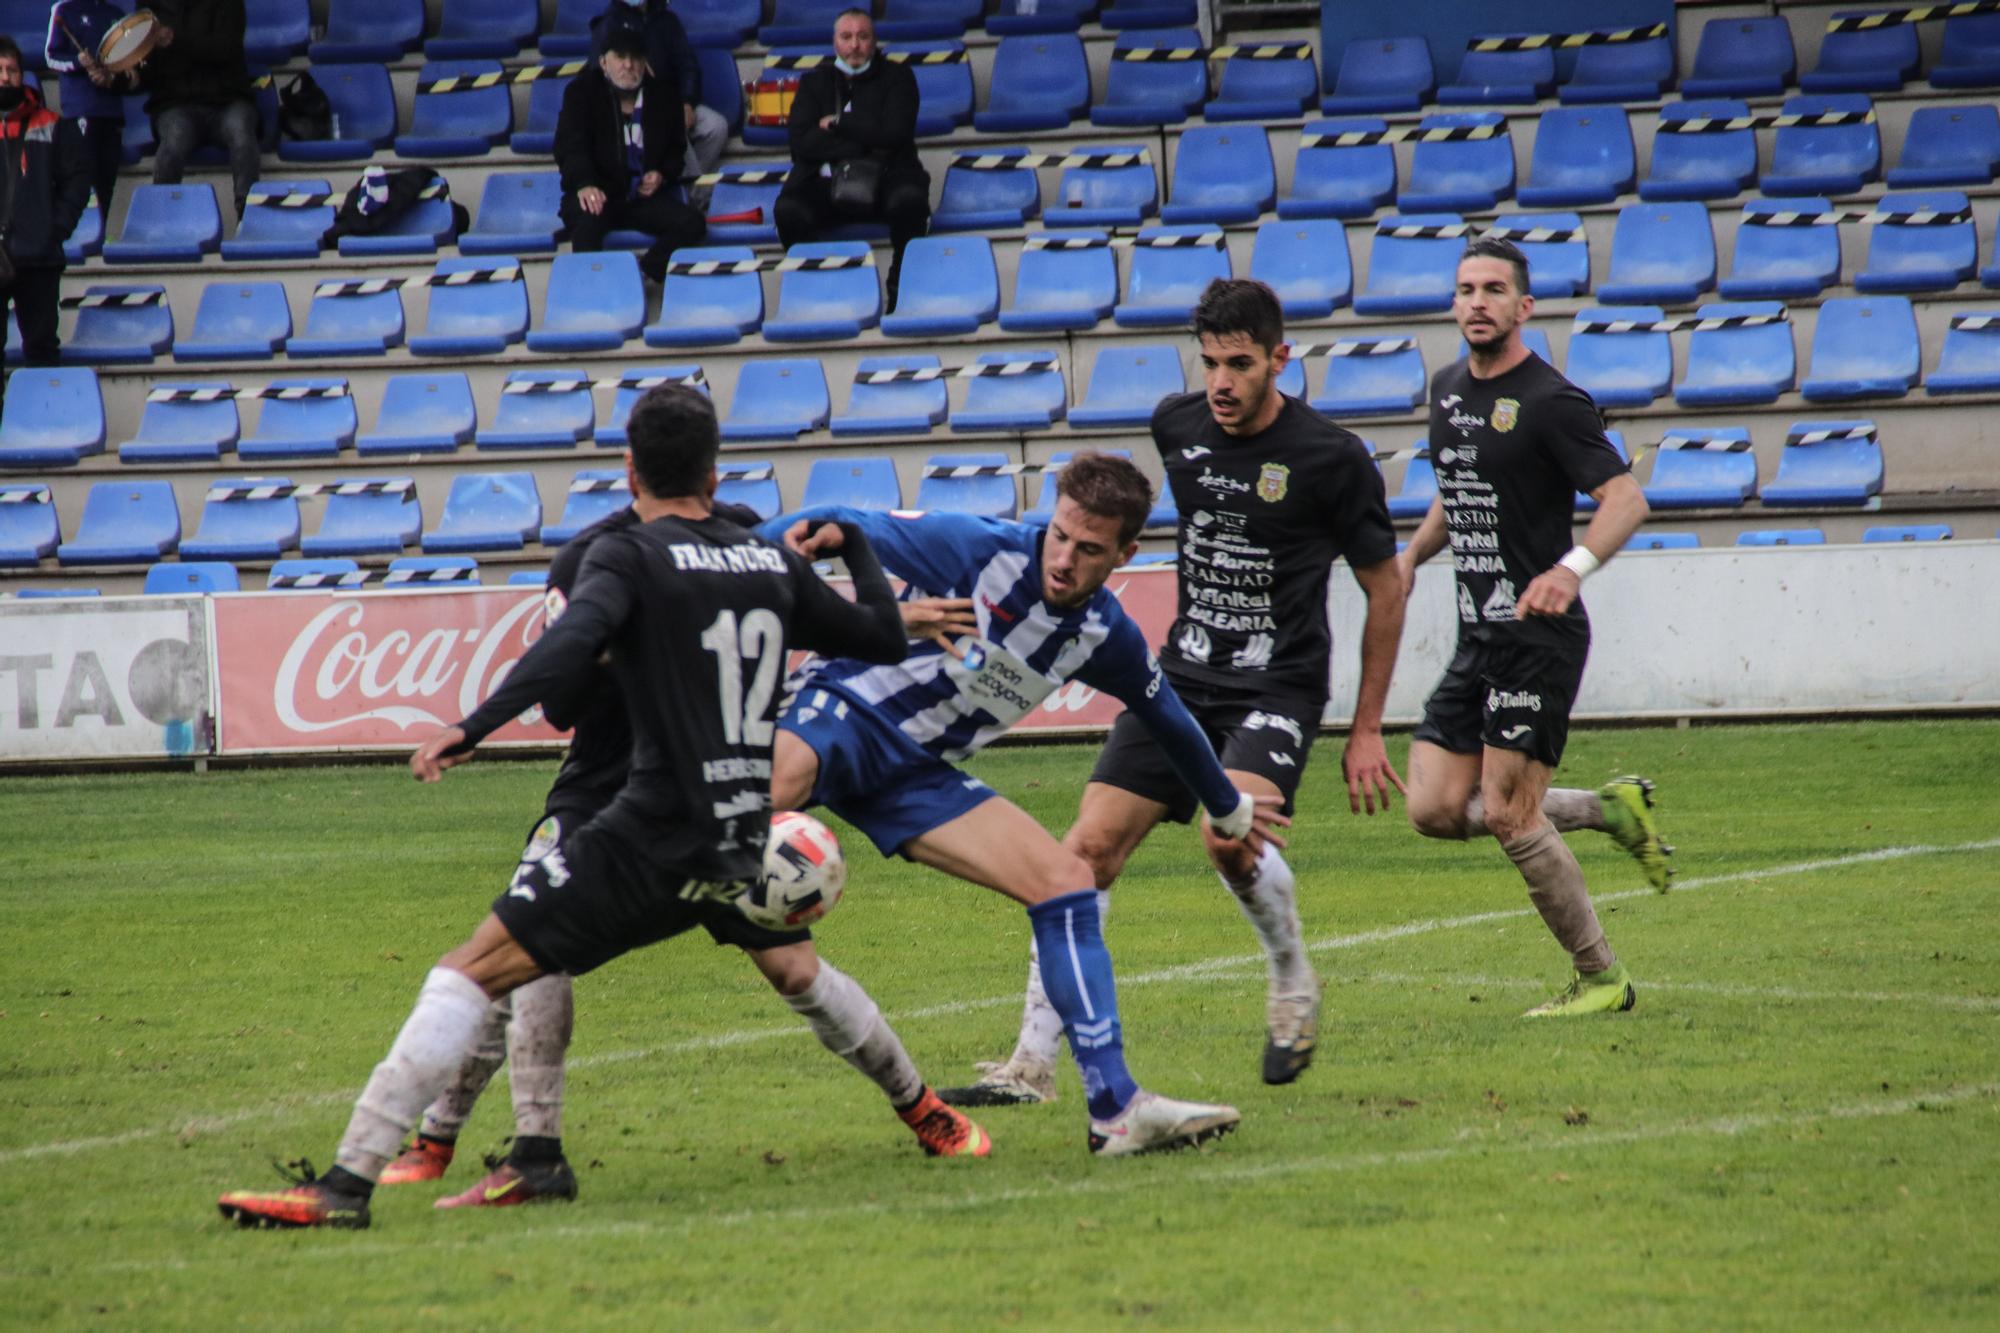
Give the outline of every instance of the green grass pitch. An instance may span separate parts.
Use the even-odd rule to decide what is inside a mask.
[[[1156,834],[1118,885],[1109,922],[1131,1063],[1142,1084],[1243,1109],[1241,1131],[1200,1154],[1093,1162],[1073,1069],[1052,1106],[986,1112],[996,1150],[985,1163],[926,1161],[869,1084],[824,1053],[739,956],[691,937],[624,959],[581,981],[565,1140],[583,1185],[576,1205],[438,1215],[430,1185],[383,1191],[368,1233],[242,1233],[217,1217],[217,1192],[273,1182],[271,1157],[330,1159],[352,1097],[395,1033],[429,964],[465,934],[510,872],[553,765],[482,761],[421,790],[396,766],[0,780],[0,1265],[0,1325],[12,1328],[989,1328],[2000,1328],[2000,721],[1939,721],[1578,732],[1559,780],[1588,786],[1626,770],[1655,776],[1684,887],[1658,898],[1602,835],[1570,836],[1640,996],[1635,1012],[1567,1022],[1521,1022],[1568,970],[1496,846],[1420,840],[1402,819],[1349,815],[1333,737],[1315,751],[1293,840],[1304,918],[1328,992],[1319,1063],[1291,1088],[1258,1082],[1264,981],[1253,938],[1184,829]],[[1011,1044],[1028,931],[1020,911],[995,896],[877,856],[842,828],[852,870],[847,899],[819,932],[824,953],[870,987],[932,1082],[958,1082]],[[1059,832],[1074,811],[1091,748],[998,750],[971,767]],[[444,1186],[461,1189],[511,1128],[502,1073]]]

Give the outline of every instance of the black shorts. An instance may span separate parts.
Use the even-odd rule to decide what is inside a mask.
[[[1484,746],[1521,752],[1552,768],[1559,764],[1565,747],[1571,712],[1587,659],[1589,640],[1581,639],[1574,646],[1531,643],[1463,643],[1428,702],[1423,720],[1413,733],[1413,740],[1429,742],[1455,753],[1478,753]]]
[[[572,823],[574,815],[548,814],[534,826],[508,890],[494,901],[492,911],[544,972],[582,975],[623,954],[702,926],[718,943],[757,951],[810,940],[810,931],[773,931],[756,926],[730,902],[741,886],[716,886],[662,874],[648,866],[623,839],[591,822]]]
[[[1324,705],[1307,699],[1173,680],[1172,685],[1206,735],[1225,769],[1259,774],[1273,783],[1284,797],[1283,811],[1288,815],[1321,720]],[[1167,817],[1174,822],[1189,822],[1198,808],[1198,798],[1183,782],[1143,722],[1130,711],[1118,716],[1089,780],[1116,787],[1169,807]]]

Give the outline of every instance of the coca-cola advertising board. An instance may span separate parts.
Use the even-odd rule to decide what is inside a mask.
[[[291,593],[226,595],[213,598],[220,705],[219,749],[224,753],[413,748],[434,731],[473,711],[543,631],[543,594],[538,589],[494,589],[348,594]],[[515,719],[494,733],[488,743],[559,741],[561,734],[535,716],[531,724]]]

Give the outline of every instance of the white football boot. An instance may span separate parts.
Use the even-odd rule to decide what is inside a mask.
[[[1101,1158],[1180,1150],[1225,1135],[1236,1128],[1241,1118],[1236,1108],[1225,1105],[1178,1101],[1141,1089],[1118,1115],[1107,1121],[1091,1120],[1089,1132],[1090,1151]]]

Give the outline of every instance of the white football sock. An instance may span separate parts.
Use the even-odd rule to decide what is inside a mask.
[[[360,1096],[336,1156],[336,1164],[372,1183],[394,1156],[423,1109],[436,1097],[472,1048],[491,1007],[482,988],[463,974],[439,966],[429,972],[412,1012]]]
[[[487,1085],[507,1056],[506,1030],[511,1011],[511,995],[489,1004],[488,1013],[476,1036],[474,1049],[461,1064],[445,1089],[423,1114],[420,1130],[427,1137],[447,1141],[455,1141]]]
[[[1238,887],[1219,875],[1258,935],[1266,953],[1271,991],[1276,994],[1297,994],[1312,991],[1317,981],[1308,962],[1302,936],[1302,925],[1295,906],[1295,877],[1275,847],[1267,844],[1261,850],[1248,886]]]
[[[573,1029],[573,981],[568,975],[550,974],[512,992],[513,1014],[506,1033],[510,1083],[517,1136],[560,1138],[565,1084],[565,1057]]]
[[[865,989],[856,981],[822,958],[813,984],[803,994],[782,996],[788,1005],[807,1021],[822,1045],[874,1082],[898,1109],[914,1104],[923,1089],[923,1081],[901,1042]]]
[[[1020,1030],[1016,1047],[1008,1063],[1047,1066],[1055,1064],[1060,1057],[1063,1039],[1062,1021],[1048,998],[1042,982],[1037,944],[1031,934],[1030,943],[1030,958]],[[1101,930],[1107,917],[1111,896],[1108,890],[1097,890]]]

